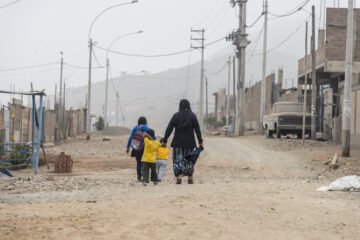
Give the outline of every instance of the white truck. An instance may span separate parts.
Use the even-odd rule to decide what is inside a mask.
[[[303,113],[303,103],[287,102],[279,102],[274,104],[269,115],[265,115],[263,118],[263,127],[265,131],[266,137],[270,138],[275,134],[277,138],[281,138],[282,135],[292,134],[296,134],[298,138],[302,138]],[[307,108],[306,118],[305,133],[311,135],[311,114]]]

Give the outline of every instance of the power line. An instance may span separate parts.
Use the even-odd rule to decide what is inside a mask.
[[[99,63],[99,62],[94,50],[94,48],[92,52],[96,62],[98,65],[98,67],[103,68],[105,67],[103,66]]]
[[[23,0],[16,0],[18,1],[11,2],[2,6],[0,6],[0,9],[5,8],[9,6],[13,5]]]
[[[58,62],[54,62],[52,63],[48,63],[44,64],[34,65],[27,66],[14,68],[2,69],[0,69],[0,72],[12,71],[21,70],[34,68],[38,68],[42,67],[47,66],[58,64],[60,63]]]
[[[311,16],[311,15],[297,28],[296,28],[294,32],[293,32],[286,38],[281,42],[272,48],[268,50],[267,49],[267,53],[268,53],[278,48],[284,44],[299,31],[306,22],[307,21],[308,21]],[[256,54],[254,54],[254,56],[263,55],[263,51],[262,53]]]
[[[264,14],[264,12],[262,12],[255,21],[251,24],[246,26],[248,28],[250,28],[254,26],[261,18]]]
[[[219,3],[223,0],[218,0],[213,7],[206,16],[206,17],[201,20],[198,24],[195,24],[195,26],[202,25],[202,23],[204,23],[209,16],[213,13],[213,11],[217,9],[218,2]]]
[[[64,62],[64,65],[70,67],[78,69],[83,69],[85,70],[89,68],[90,67],[85,67],[76,65],[70,64]],[[97,67],[92,67],[92,69],[100,69],[104,68],[104,66],[101,66]]]
[[[134,54],[117,51],[111,50],[108,51],[111,52],[111,53],[121,55],[133,57],[141,57],[150,58],[163,57],[167,57],[172,56],[179,55],[190,52],[196,50],[194,49],[187,49],[189,50],[185,50],[176,52],[161,54],[146,55],[138,54]],[[214,41],[204,45],[205,46],[209,46],[219,42],[226,38],[223,37]],[[105,51],[107,51],[109,50],[105,48],[97,45],[93,47],[95,47],[99,49],[101,49]]]
[[[254,47],[251,53],[251,55],[247,61],[246,60],[246,64],[250,62],[255,55],[254,54],[256,50],[257,46],[259,42],[264,29],[264,24],[261,30],[256,38]]]
[[[305,0],[304,2],[297,7],[290,11],[284,14],[276,14],[269,12],[269,16],[270,15],[274,16],[278,18],[287,17],[292,15],[302,10],[304,6],[305,7],[310,1],[311,0]]]

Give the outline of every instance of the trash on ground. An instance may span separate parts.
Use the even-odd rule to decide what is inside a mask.
[[[0,168],[0,177],[13,177],[13,175],[9,172],[7,168]]]
[[[346,176],[336,180],[328,186],[324,186],[317,189],[317,191],[341,191],[360,190],[360,177],[355,175],[351,176]]]

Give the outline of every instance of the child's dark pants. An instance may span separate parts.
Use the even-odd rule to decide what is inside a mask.
[[[140,150],[142,151],[135,151],[134,149],[134,153],[137,163],[137,176],[138,180],[140,180],[142,176],[142,164],[141,160],[144,152],[144,149]]]
[[[149,170],[151,170],[151,181],[156,182],[158,181],[157,177],[156,168],[156,163],[143,162],[143,182],[145,183],[149,183]]]

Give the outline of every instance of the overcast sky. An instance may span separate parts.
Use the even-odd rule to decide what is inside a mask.
[[[60,62],[60,51],[64,51],[64,61],[69,64],[87,67],[88,63],[88,33],[91,22],[98,13],[110,6],[128,1],[109,0],[23,0],[10,6],[0,9],[0,73],[1,89],[10,89],[10,84],[15,84],[16,89],[22,89],[29,90],[31,81],[36,89],[45,89],[49,94],[53,94],[55,83],[59,81],[59,64],[30,69],[11,71],[2,71],[7,69],[42,64]],[[228,0],[140,0],[136,3],[112,9],[100,17],[94,26],[91,36],[98,45],[106,48],[117,36],[128,33],[141,30],[145,33],[128,36],[116,42],[113,46],[113,50],[136,54],[158,54],[181,51],[190,48],[190,28],[206,28],[206,43],[219,39],[237,27],[237,10],[231,7]],[[122,56],[110,54],[113,75],[117,75],[121,70],[129,73],[144,70],[153,73],[187,65],[189,61],[189,54],[184,54],[173,57],[155,58],[141,58]],[[268,44],[269,48],[275,46],[285,39],[298,27],[302,24],[309,15],[306,11],[310,11],[312,3],[316,5],[317,11],[317,28],[323,24],[324,13],[320,14],[321,0],[310,0],[305,9],[289,17],[276,19],[269,15],[269,37]],[[288,41],[276,50],[300,57],[304,52],[304,27]],[[73,87],[87,84],[87,70],[65,67],[64,76],[67,82],[67,86]],[[301,4],[305,0],[269,0],[269,11],[275,14],[283,14]],[[249,0],[248,5],[248,24],[252,23],[261,13],[263,0]],[[207,58],[230,44],[224,40],[205,49]],[[250,39],[254,39],[263,26],[263,18],[256,25],[248,30]],[[105,69],[96,69],[94,73],[93,82],[102,81],[105,77]],[[105,52],[95,47],[95,53],[101,65],[105,63]],[[199,60],[200,54],[193,53],[190,61],[195,62]],[[0,0],[1,7],[15,0]],[[325,4],[331,8],[336,1],[328,0]],[[339,5],[346,7],[347,0],[342,0]]]

